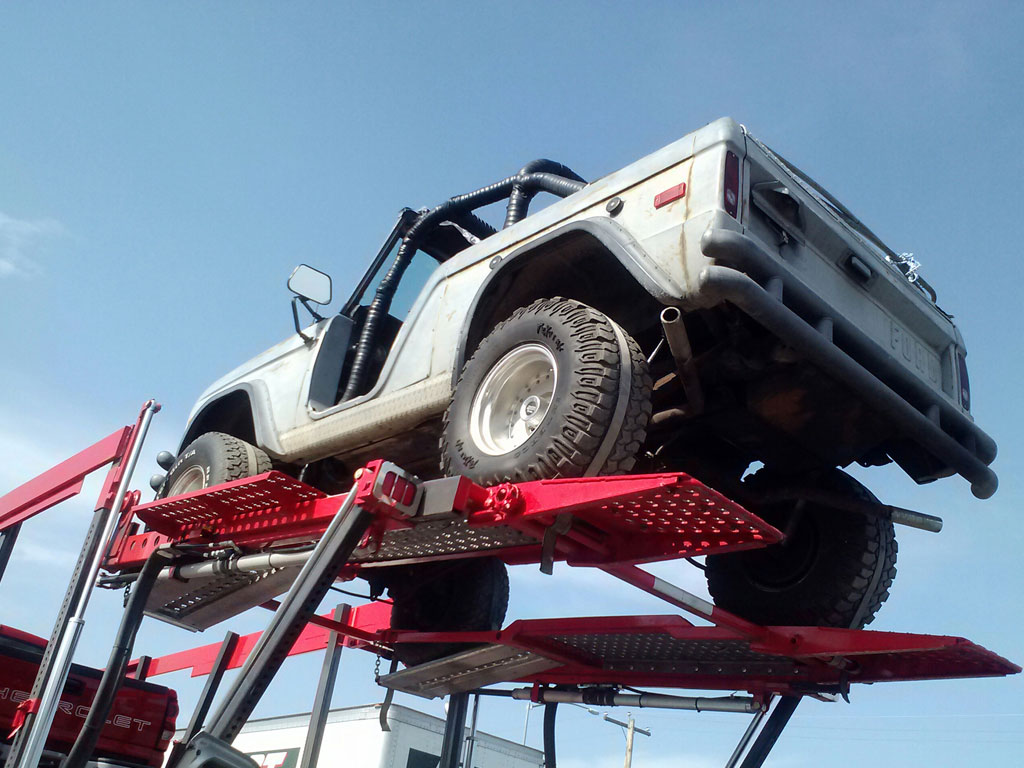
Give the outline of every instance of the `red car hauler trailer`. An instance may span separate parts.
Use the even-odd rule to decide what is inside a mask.
[[[750,713],[755,716],[727,765],[754,768],[763,762],[801,698],[846,696],[854,683],[1010,675],[1020,667],[962,638],[827,627],[763,626],[726,611],[642,569],[643,563],[771,546],[784,534],[740,505],[683,473],[546,480],[483,487],[461,476],[423,482],[389,462],[373,461],[357,472],[349,493],[330,495],[278,472],[269,472],[147,504],[125,489],[138,453],[138,441],[157,406],[149,402],[137,422],[0,499],[0,564],[13,543],[12,530],[28,517],[78,492],[83,474],[114,461],[58,622],[29,700],[45,712],[45,690],[61,690],[68,637],[73,647],[82,598],[94,585],[101,564],[111,575],[106,584],[131,587],[123,621],[90,715],[94,735],[117,704],[114,694],[132,669],[154,674],[189,667],[212,674],[182,743],[168,763],[183,768],[255,768],[252,759],[229,746],[289,654],[328,647],[302,768],[314,766],[336,665],[327,663],[343,638],[392,660],[392,672],[378,679],[387,689],[450,697],[440,768],[458,767],[470,696],[495,695],[544,703],[546,766],[554,766],[554,712],[559,702]],[[556,562],[599,569],[706,623],[698,625],[679,615],[553,619],[515,622],[504,629],[451,631],[385,620],[379,609],[342,610],[325,617],[314,613],[335,581],[371,572],[383,560],[419,563],[485,557],[499,558],[510,564],[539,563],[549,574]],[[263,634],[140,664],[127,661],[144,612],[200,630],[257,604],[275,611]],[[398,671],[396,658],[417,644],[454,651]],[[635,686],[747,692],[719,697],[677,696],[636,691]],[[80,768],[100,747],[79,735],[64,768]],[[208,717],[216,682],[229,666],[243,667]],[[7,768],[35,768],[22,740],[15,739]],[[28,725],[49,724],[26,707]],[[51,695],[51,716],[63,703]],[[48,666],[56,686],[42,679]],[[446,599],[460,600],[457,584]],[[519,689],[493,687],[517,682]]]

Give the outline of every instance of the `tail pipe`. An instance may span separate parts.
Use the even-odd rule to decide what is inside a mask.
[[[676,307],[667,307],[661,313],[660,317],[666,341],[676,365],[687,400],[685,414],[691,416],[701,413],[704,409],[704,397],[693,355],[692,348],[684,324],[681,311]]]

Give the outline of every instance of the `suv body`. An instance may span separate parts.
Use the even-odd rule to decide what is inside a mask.
[[[584,302],[613,318],[652,357],[663,337],[658,313],[667,306],[679,308],[691,341],[693,369],[702,392],[700,407],[677,407],[682,395],[655,386],[653,423],[644,448],[648,457],[688,436],[676,466],[713,479],[716,463],[733,475],[754,461],[797,469],[896,462],[918,483],[960,473],[982,499],[995,492],[995,444],[971,418],[964,343],[950,316],[937,307],[929,288],[836,200],[729,119],[720,119],[485,238],[478,238],[451,224],[415,257],[427,259],[428,271],[411,267],[402,278],[399,296],[414,297],[402,319],[389,314],[380,324],[365,385],[345,398],[346,383],[375,282],[415,214],[407,212],[340,313],[318,321],[213,383],[192,409],[182,448],[204,432],[227,432],[262,448],[277,463],[299,467],[329,460],[351,468],[380,455],[426,476],[436,475],[441,421],[467,358],[497,323],[535,300],[556,295]]]

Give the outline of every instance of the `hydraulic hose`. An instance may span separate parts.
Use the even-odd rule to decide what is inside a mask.
[[[130,596],[106,667],[85,721],[62,768],[83,768],[91,758],[124,677],[125,670],[131,655],[136,635],[142,620],[147,601],[160,571],[173,560],[173,554],[167,549],[158,549],[149,556],[141,571]]]
[[[556,768],[555,729],[557,709],[557,702],[544,703],[543,730],[544,768]]]
[[[435,208],[420,215],[408,230],[391,266],[380,283],[368,308],[356,347],[342,400],[348,400],[363,393],[368,367],[379,325],[388,312],[402,276],[418,248],[417,239],[431,227],[444,221],[451,220],[461,224],[462,218],[476,209],[496,202],[511,195],[518,186],[530,198],[539,191],[545,191],[563,198],[582,189],[586,183],[566,167],[551,161],[534,161],[540,164],[537,171],[511,176],[470,193],[453,197]],[[466,220],[482,231],[473,219],[489,228],[483,221],[474,216]],[[567,171],[572,177],[560,176],[555,170]],[[520,207],[524,214],[529,202],[527,198],[525,205]]]

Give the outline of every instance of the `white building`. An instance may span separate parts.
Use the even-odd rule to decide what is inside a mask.
[[[436,768],[440,754],[445,720],[399,705],[392,704],[388,714],[389,732],[382,731],[380,725],[380,703],[332,710],[328,714],[317,768]],[[297,768],[309,722],[309,713],[250,720],[232,743],[235,748],[251,756],[264,768]],[[478,731],[473,749],[472,768],[536,768],[543,765],[543,754],[538,750]]]

